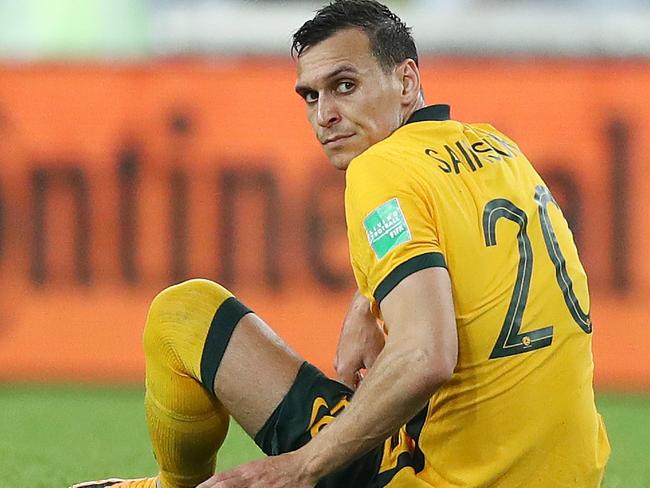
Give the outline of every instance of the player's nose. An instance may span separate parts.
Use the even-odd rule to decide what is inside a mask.
[[[340,119],[340,115],[335,102],[330,97],[322,96],[318,100],[317,122],[320,127],[330,127],[337,123]]]

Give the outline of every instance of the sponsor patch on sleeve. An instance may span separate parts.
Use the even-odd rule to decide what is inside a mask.
[[[394,198],[382,204],[371,212],[363,221],[363,223],[369,243],[379,261],[394,248],[403,243],[408,242],[412,239],[410,230],[397,198]]]

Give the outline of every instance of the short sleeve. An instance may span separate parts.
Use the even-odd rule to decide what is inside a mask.
[[[360,291],[378,305],[398,283],[411,274],[422,269],[432,267],[446,267],[446,261],[441,247],[435,215],[432,193],[424,176],[392,159],[375,153],[367,153],[354,160],[346,172],[345,206],[352,267]]]

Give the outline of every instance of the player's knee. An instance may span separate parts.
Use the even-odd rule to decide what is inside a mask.
[[[227,289],[215,282],[204,279],[191,279],[169,287],[160,292],[153,300],[149,309],[145,331],[145,340],[149,329],[156,329],[174,324],[180,327],[186,327],[195,322],[200,322],[204,314],[209,320],[217,307],[232,295]]]
[[[170,320],[185,318],[195,310],[200,311],[203,309],[212,310],[232,295],[232,293],[222,286],[215,282],[205,279],[191,279],[169,287],[160,292],[154,299],[151,304],[149,311],[149,319],[161,317],[166,317]]]
[[[185,306],[188,303],[199,301],[206,303],[222,301],[233,295],[230,291],[216,282],[206,279],[194,278],[169,287],[160,292],[153,300],[152,306],[159,304],[167,306],[180,303]]]
[[[188,362],[183,357],[189,354],[193,358],[198,350],[202,348],[204,339],[215,312],[224,301],[233,296],[226,288],[212,281],[204,279],[192,279],[167,288],[158,294],[151,303],[148,314],[143,337],[143,342],[146,359],[161,355],[169,356],[170,351],[184,363]]]

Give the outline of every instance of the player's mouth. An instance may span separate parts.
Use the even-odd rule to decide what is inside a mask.
[[[350,138],[355,134],[340,134],[332,136],[331,136],[324,140],[322,143],[323,146],[332,145],[336,145],[335,143],[344,141],[345,140]]]

